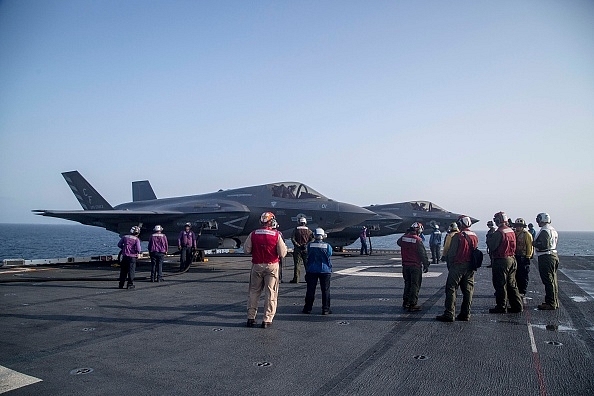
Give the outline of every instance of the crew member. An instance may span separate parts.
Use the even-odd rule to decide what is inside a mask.
[[[508,216],[503,212],[499,212],[494,215],[494,221],[498,228],[487,240],[487,245],[493,257],[492,268],[492,281],[495,289],[496,307],[489,309],[489,313],[517,313],[522,312],[522,301],[516,284],[515,273],[517,269],[517,265],[515,260],[516,242],[516,238],[513,230],[508,227]],[[510,310],[507,310],[508,301],[510,306]]]
[[[291,240],[294,246],[293,252],[294,270],[293,278],[289,283],[299,283],[300,277],[300,267],[306,263],[307,263],[307,244],[313,240],[313,233],[307,226],[307,221],[305,217],[299,217],[299,225],[294,230]]]
[[[287,248],[283,239],[279,231],[272,228],[272,223],[275,218],[274,214],[270,212],[264,212],[260,218],[261,228],[254,231],[249,234],[244,244],[244,251],[248,254],[252,253],[252,266],[250,276],[247,310],[247,327],[253,327],[256,322],[256,317],[259,299],[264,288],[265,290],[264,315],[261,327],[266,328],[270,327],[276,312],[279,281],[279,262],[280,258],[285,257],[287,252]]]
[[[429,243],[432,257],[432,264],[437,264],[441,258],[440,254],[442,239],[442,234],[439,228],[439,224],[435,224],[434,229],[430,237]]]
[[[366,254],[364,255],[368,255],[368,251],[367,240],[368,236],[367,232],[367,228],[368,227],[364,226],[361,229],[360,235],[359,237],[361,245],[360,254],[361,255]]]
[[[184,229],[179,233],[178,240],[178,248],[180,251],[180,265],[179,272],[183,272],[189,268],[192,262],[193,253],[196,248],[196,237],[195,233],[191,230],[192,226],[189,222],[185,224]]]
[[[456,294],[459,285],[461,289],[463,298],[460,314],[455,319],[461,321],[468,321],[470,317],[470,310],[474,287],[474,276],[475,272],[470,265],[472,250],[478,247],[478,237],[470,228],[472,224],[470,217],[462,215],[457,221],[460,231],[453,236],[448,252],[448,260],[449,266],[445,292],[446,296],[444,314],[435,317],[438,321],[447,322],[454,322]]]
[[[307,289],[305,299],[305,304],[302,312],[306,314],[311,313],[312,308],[315,297],[315,293],[318,281],[319,279],[322,298],[322,315],[327,315],[331,313],[330,306],[330,284],[332,269],[331,257],[332,251],[331,245],[322,241],[326,236],[323,228],[317,228],[314,233],[315,241],[308,244],[308,260],[306,266],[306,272],[305,279],[307,283]]]
[[[134,225],[130,230],[130,235],[126,235],[121,238],[117,246],[121,249],[122,255],[122,260],[120,269],[119,288],[123,289],[125,281],[127,280],[127,289],[133,289],[135,288],[134,284],[136,261],[141,252],[141,245],[138,236],[140,233],[140,228]]]
[[[402,270],[404,282],[403,303],[403,308],[411,312],[421,311],[422,307],[417,305],[418,299],[418,295],[422,281],[422,272],[428,272],[429,262],[424,244],[419,236],[423,231],[423,227],[421,223],[415,222],[407,232],[397,240],[397,244],[401,247],[402,265]]]
[[[492,234],[496,231],[493,221],[489,220],[487,223],[488,228],[489,228],[486,234],[486,240],[488,240]],[[487,252],[489,256],[490,262],[490,264],[486,267],[488,268],[492,268],[493,258],[487,243]]]
[[[515,227],[514,228],[516,239],[516,245],[515,258],[517,263],[516,280],[519,292],[522,297],[526,295],[529,279],[530,265],[530,261],[533,255],[533,245],[532,247],[533,240],[531,234],[526,229],[526,221],[522,218],[517,218],[514,223]]]
[[[539,310],[554,310],[559,308],[558,291],[557,272],[559,264],[559,259],[557,253],[558,232],[550,225],[551,221],[548,213],[539,213],[536,218],[538,224],[541,228],[533,243],[536,250],[536,254],[538,258],[538,264],[540,276],[545,288],[545,302],[537,306]]]
[[[533,239],[533,241],[536,237],[536,229],[535,231],[533,223],[529,223],[528,226],[528,230],[530,233]]]
[[[448,227],[446,237],[445,235],[443,250],[442,254],[441,261],[446,261],[447,263],[448,269],[450,264],[447,260],[447,255],[451,244],[451,240],[454,235],[459,232],[459,229],[456,223],[451,223]]]
[[[163,227],[159,225],[155,225],[154,232],[149,240],[148,249],[151,260],[151,271],[150,282],[162,282],[163,278],[162,269],[164,257],[168,250],[168,241],[166,235],[162,233]]]

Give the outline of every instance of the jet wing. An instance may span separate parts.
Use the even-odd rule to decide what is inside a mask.
[[[33,210],[34,214],[49,217],[59,218],[78,222],[87,225],[104,226],[107,224],[111,224],[123,222],[142,222],[148,219],[152,221],[161,222],[181,217],[186,213],[179,211],[157,211],[117,210],[76,210],[72,211],[58,210]]]

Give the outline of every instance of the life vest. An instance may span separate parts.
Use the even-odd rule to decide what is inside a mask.
[[[263,228],[255,230],[251,233],[252,251],[252,264],[273,264],[279,262],[279,256],[277,250],[277,243],[280,236],[279,231],[268,228]]]
[[[465,230],[458,233],[458,238],[459,238],[457,251],[454,258],[454,264],[470,263],[471,259],[471,253],[474,248],[478,246],[478,237],[473,231]],[[468,239],[473,242],[470,246]],[[465,233],[467,237],[464,236]]]
[[[514,232],[510,227],[505,226],[500,228],[495,232],[500,232],[502,235],[502,239],[500,244],[497,248],[493,253],[493,258],[506,258],[515,255],[516,247],[516,237]]]
[[[422,240],[419,236],[411,234],[404,234],[400,239],[401,254],[402,258],[403,265],[407,266],[422,266],[422,260],[418,252],[418,244],[423,244]]]

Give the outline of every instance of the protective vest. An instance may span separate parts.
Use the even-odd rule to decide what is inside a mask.
[[[410,234],[404,234],[400,239],[401,254],[402,258],[403,265],[414,266],[422,267],[422,260],[418,252],[418,244],[423,244],[422,240],[419,236]]]
[[[306,226],[300,226],[296,227],[293,233],[293,237],[292,239],[293,243],[303,247],[305,248],[307,243],[311,241],[313,238],[313,234],[311,230]]]
[[[556,249],[558,240],[558,234],[556,230],[549,224],[545,224],[540,230],[536,237],[534,241],[534,246],[537,250],[536,254],[539,256],[544,254],[548,254],[557,253]]]
[[[518,256],[522,256],[530,258],[532,255],[532,245],[529,245],[527,240],[529,233],[527,230],[522,229],[516,233],[516,250],[515,254]]]
[[[306,272],[311,273],[332,273],[332,265],[330,256],[332,255],[332,248],[328,243],[315,241],[316,242],[311,242],[308,246],[308,254],[307,259]]]
[[[268,228],[256,229],[251,233],[252,251],[252,264],[273,264],[279,262],[279,256],[277,250],[277,244],[280,236],[279,231]]]
[[[514,232],[510,227],[504,226],[499,228],[496,232],[500,232],[502,235],[502,239],[500,244],[497,248],[493,253],[493,258],[506,258],[515,255],[516,247],[516,237]]]
[[[469,263],[471,258],[471,251],[478,246],[478,237],[474,232],[469,230],[465,230],[457,234],[458,239],[459,238],[457,251],[454,260],[454,264]],[[469,244],[469,238],[472,244]],[[465,238],[464,233],[466,236]]]

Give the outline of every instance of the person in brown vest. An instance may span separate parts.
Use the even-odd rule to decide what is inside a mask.
[[[397,244],[401,247],[402,265],[402,272],[404,281],[403,304],[403,308],[411,312],[415,312],[419,311],[423,308],[417,304],[418,300],[418,296],[422,281],[422,272],[428,272],[429,262],[425,247],[422,240],[419,236],[423,231],[423,225],[415,221],[407,233],[402,236],[397,240]]]
[[[525,297],[529,281],[530,263],[533,255],[532,236],[528,230],[526,230],[526,221],[522,218],[516,218],[514,225],[514,229],[516,237],[516,247],[515,256],[517,264],[516,281],[520,295]]]
[[[307,245],[314,240],[313,233],[307,226],[307,221],[305,217],[300,217],[298,221],[298,225],[294,230],[291,240],[294,247],[293,251],[294,271],[294,275],[290,283],[299,283],[300,277],[300,270],[301,266],[305,266],[307,262]]]

